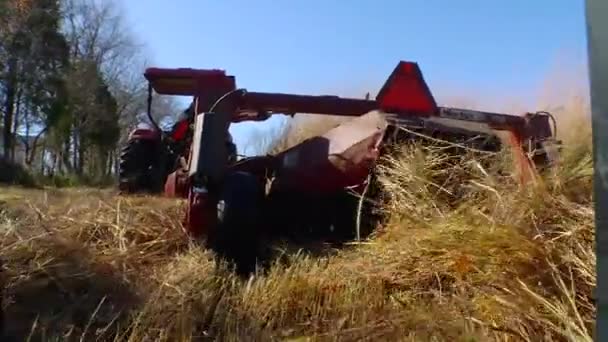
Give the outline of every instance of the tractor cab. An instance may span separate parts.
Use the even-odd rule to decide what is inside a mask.
[[[174,141],[180,141],[186,137],[190,127],[194,122],[196,115],[208,111],[221,96],[230,91],[236,89],[236,84],[234,76],[229,76],[222,70],[215,69],[211,70],[204,70],[185,68],[170,69],[160,68],[148,68],[144,74],[148,82],[148,93],[147,114],[148,118],[159,132],[161,130],[152,117],[151,109],[153,98],[153,93],[164,95],[187,96],[192,97],[192,101],[189,106],[178,115],[175,122],[167,135]]]
[[[150,68],[143,74],[148,81],[147,118],[147,123],[140,125],[130,133],[127,144],[123,148],[121,154],[119,182],[121,191],[128,193],[146,191],[161,192],[169,174],[185,170],[193,136],[193,129],[196,116],[208,111],[219,98],[226,93],[236,88],[234,77],[226,75],[223,70],[200,70],[184,68],[174,69]],[[192,98],[190,105],[178,114],[173,126],[167,130],[163,130],[152,116],[152,106],[154,93],[161,95],[187,96]],[[225,133],[228,163],[236,160],[236,147],[229,132]]]

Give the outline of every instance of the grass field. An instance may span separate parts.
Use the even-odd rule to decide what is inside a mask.
[[[211,253],[188,242],[180,230],[185,203],[177,200],[148,197],[120,197],[112,190],[82,188],[31,190],[14,187],[0,190],[0,231],[3,235],[0,256],[4,262],[5,306],[8,332],[18,340],[63,340],[67,339],[152,341],[213,340],[307,341],[312,340],[357,340],[536,341],[547,340],[592,341],[595,313],[593,291],[595,286],[594,215],[592,204],[592,163],[590,135],[579,130],[577,135],[566,139],[560,167],[536,186],[522,188],[508,176],[502,175],[493,167],[505,162],[502,155],[482,156],[471,154],[445,164],[447,157],[436,147],[405,146],[383,159],[378,168],[380,182],[386,196],[383,200],[386,222],[369,241],[319,256],[291,250],[285,252],[286,262],[277,263],[267,273],[243,280],[214,263]]]

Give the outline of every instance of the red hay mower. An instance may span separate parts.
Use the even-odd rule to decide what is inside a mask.
[[[256,236],[262,228],[304,227],[313,223],[348,235],[353,231],[355,209],[342,200],[346,190],[361,193],[384,143],[404,132],[400,127],[433,137],[465,144],[479,149],[496,151],[503,146],[511,147],[517,164],[516,169],[521,182],[533,181],[540,170],[555,161],[554,151],[559,142],[555,140],[555,122],[549,113],[541,112],[519,116],[452,108],[438,107],[416,63],[401,61],[396,67],[374,100],[321,96],[252,92],[237,88],[235,78],[220,70],[172,69],[149,68],[144,74],[149,82],[148,116],[155,128],[133,130],[121,156],[119,183],[123,193],[150,192],[185,198],[188,202],[184,228],[191,237],[203,239],[235,261],[252,255]],[[264,120],[276,113],[292,115],[296,113],[335,115],[353,118],[321,135],[311,138],[276,155],[238,159],[228,129],[231,123]],[[162,131],[153,119],[150,112],[153,89],[157,94],[192,96],[194,101],[171,131]]]

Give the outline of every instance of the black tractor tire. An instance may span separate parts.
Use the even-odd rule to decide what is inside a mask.
[[[127,194],[140,193],[158,193],[162,191],[163,185],[163,181],[165,177],[162,166],[162,153],[160,141],[140,140],[136,139],[128,142],[121,151],[119,167],[119,190],[123,193]]]
[[[225,180],[218,199],[217,225],[210,239],[211,246],[217,255],[234,266],[238,274],[245,275],[255,270],[259,238],[263,204],[265,198],[264,187],[254,175],[244,172],[235,172],[228,175]]]

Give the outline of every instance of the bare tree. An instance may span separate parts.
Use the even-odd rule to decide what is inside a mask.
[[[128,131],[137,120],[137,115],[146,111],[147,86],[143,77],[143,72],[147,64],[144,45],[138,42],[135,36],[128,28],[119,3],[112,0],[103,1],[89,0],[64,0],[64,32],[71,47],[70,56],[75,65],[88,65],[83,69],[75,68],[68,82],[75,98],[71,104],[74,117],[71,142],[73,158],[82,169],[82,155],[87,147],[83,145],[81,131],[101,114],[90,108],[95,89],[93,80],[95,72],[89,72],[94,69],[99,72],[116,102],[116,112],[121,130],[120,138],[116,143],[121,144]],[[161,102],[171,111],[174,107],[170,100]]]

